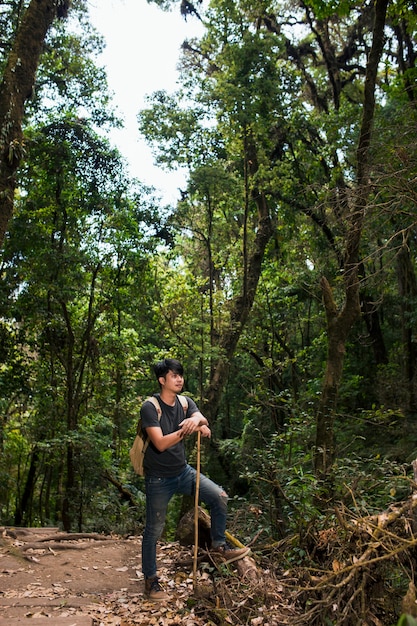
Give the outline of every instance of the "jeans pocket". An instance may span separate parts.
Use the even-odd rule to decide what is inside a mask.
[[[150,485],[154,485],[163,486],[166,482],[166,478],[156,477],[154,477],[150,476],[145,479],[145,482]]]

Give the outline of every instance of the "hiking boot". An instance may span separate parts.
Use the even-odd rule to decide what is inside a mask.
[[[151,600],[157,601],[161,601],[168,600],[170,597],[162,588],[160,585],[157,576],[149,579],[145,579],[145,593],[147,597]]]
[[[210,553],[215,557],[221,557],[224,564],[228,564],[241,559],[247,556],[250,552],[250,548],[245,547],[243,548],[235,548],[231,546],[227,543],[215,548],[211,548]]]

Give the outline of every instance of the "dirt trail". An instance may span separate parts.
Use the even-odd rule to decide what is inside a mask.
[[[56,528],[24,529],[1,528],[2,534],[0,541],[0,626],[14,626],[19,623],[35,626],[88,626],[140,624],[151,624],[157,613],[163,615],[170,611],[167,607],[156,606],[144,597],[140,559],[141,545],[140,537],[123,538],[94,535],[66,535]],[[160,547],[161,578],[170,583],[168,567],[172,562],[172,556],[179,548],[173,544]],[[176,604],[189,593],[190,583],[185,575],[180,581],[180,588]],[[189,624],[201,625],[198,620],[190,620]],[[172,620],[165,623],[178,623]]]

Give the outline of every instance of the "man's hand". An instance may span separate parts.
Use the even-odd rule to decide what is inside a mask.
[[[184,436],[189,435],[200,430],[202,433],[201,428],[206,427],[210,433],[210,429],[208,428],[207,419],[199,412],[193,415],[189,418],[183,420],[179,425],[182,432]],[[202,436],[208,436],[207,434]]]
[[[211,432],[210,428],[206,425],[202,425],[199,429],[202,436],[203,437],[211,438]]]

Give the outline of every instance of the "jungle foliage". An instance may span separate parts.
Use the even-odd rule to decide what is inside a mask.
[[[87,2],[0,1],[0,69],[0,235],[3,228],[0,281],[0,523],[20,525],[60,524],[66,530],[141,532],[143,520],[143,483],[135,477],[127,459],[142,398],[156,390],[150,365],[167,354],[184,362],[187,393],[194,397],[212,425],[213,437],[203,450],[203,471],[229,488],[231,513],[243,542],[252,540],[254,524],[261,530],[260,543],[286,542],[285,565],[320,564],[314,537],[337,521],[336,509],[358,516],[372,515],[408,498],[415,486],[411,464],[417,455],[416,101],[417,15],[414,1],[213,0],[207,5],[181,3],[182,13],[205,24],[203,38],[184,42],[180,56],[181,80],[177,93],[150,93],[148,107],[138,113],[138,123],[162,168],[187,167],[189,180],[176,206],[164,207],[154,191],[127,176],[123,159],[105,137],[108,128],[121,122],[115,116],[99,56],[103,43],[89,23]],[[393,623],[411,571],[401,563],[401,575],[396,572],[393,606],[383,608]],[[38,66],[25,65],[25,53],[39,52]],[[172,528],[180,512],[180,502],[172,511]]]

